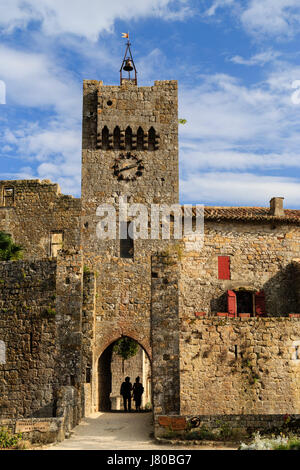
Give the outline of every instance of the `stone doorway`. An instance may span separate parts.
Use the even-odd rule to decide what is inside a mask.
[[[116,341],[107,347],[98,360],[98,381],[99,411],[123,411],[123,401],[120,392],[120,387],[126,376],[129,376],[132,384],[134,383],[137,376],[139,376],[144,388],[144,392],[142,398],[142,410],[148,410],[152,408],[151,401],[152,392],[151,389],[151,363],[147,353],[141,345],[133,340],[137,347],[137,351],[134,356],[126,360],[117,354],[115,350]],[[134,401],[132,401],[132,410],[135,409]]]

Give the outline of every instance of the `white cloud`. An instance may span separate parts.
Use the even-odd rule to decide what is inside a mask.
[[[216,203],[240,205],[244,204],[248,205],[255,204],[265,205],[269,197],[280,194],[287,198],[287,204],[298,205],[300,177],[299,173],[300,161],[300,137],[299,133],[300,107],[295,105],[292,100],[293,88],[293,80],[300,76],[300,68],[276,60],[275,65],[262,82],[247,86],[236,78],[226,75],[202,76],[202,85],[191,89],[183,89],[180,94],[180,115],[187,119],[187,124],[180,127],[181,143],[180,147],[182,180],[181,185],[182,201],[194,201],[212,204]],[[288,171],[294,178],[273,176],[283,170]]]
[[[269,73],[265,80],[254,85],[247,86],[232,76],[221,74],[217,74],[210,76],[203,76],[202,85],[189,89],[183,89],[180,93],[180,115],[187,119],[188,124],[180,128],[182,139],[198,139],[202,142],[209,141],[216,143],[221,141],[231,148],[243,145],[245,150],[250,151],[261,146],[268,150],[264,153],[277,152],[287,145],[291,153],[296,150],[295,144],[299,145],[298,131],[295,127],[300,118],[300,106],[295,106],[291,99],[293,91],[292,84],[300,75],[300,68],[280,63],[278,68]]]
[[[214,0],[211,6],[205,11],[204,15],[207,16],[213,16],[215,15],[217,10],[225,7],[232,6],[235,4],[235,0]]]
[[[81,105],[80,100],[81,92],[80,88],[73,80],[70,74],[58,66],[45,55],[47,54],[32,53],[20,51],[4,46],[0,46],[0,76],[6,84],[7,102],[20,105],[34,107],[51,107],[56,111],[60,113],[72,115],[80,115]]]
[[[24,27],[32,20],[36,20],[40,21],[44,32],[49,35],[73,34],[87,38],[92,41],[96,41],[101,32],[112,32],[115,20],[122,20],[124,21],[135,20],[146,17],[159,17],[166,20],[181,20],[192,13],[187,0],[131,0],[126,2],[123,0],[114,0],[110,2],[103,0],[55,0],[16,0],[1,0],[0,5],[0,25],[5,28],[7,32],[11,31],[18,27]]]
[[[242,65],[252,66],[257,65],[262,66],[266,64],[266,63],[273,62],[281,55],[278,51],[268,50],[257,54],[253,56],[249,59],[244,59],[243,57],[239,56],[238,55],[231,58],[231,62]]]
[[[300,30],[300,7],[299,0],[250,0],[248,5],[241,14],[241,19],[242,23],[248,32],[255,35],[262,35],[273,36],[278,39],[281,37],[290,37]]]
[[[183,202],[204,203],[210,205],[219,204],[222,200],[222,205],[249,206],[258,206],[267,207],[271,198],[275,196],[285,196],[285,207],[299,207],[299,180],[294,178],[266,176],[248,173],[243,173],[203,172],[202,174],[190,176],[181,181],[181,198]]]

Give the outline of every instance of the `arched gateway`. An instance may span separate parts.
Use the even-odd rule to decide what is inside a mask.
[[[118,345],[120,345],[119,340],[112,342],[102,353],[98,360],[98,407],[99,411],[115,411],[124,410],[122,398],[120,394],[120,387],[126,376],[130,377],[132,384],[138,375],[144,387],[144,392],[142,398],[142,409],[150,409],[152,401],[151,396],[151,361],[146,351],[141,345],[131,338],[122,336],[120,340],[129,339],[132,341],[133,351],[134,355],[125,360],[118,353]]]

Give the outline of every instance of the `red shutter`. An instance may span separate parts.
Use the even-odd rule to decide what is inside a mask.
[[[227,294],[228,314],[231,315],[237,316],[237,307],[236,294],[232,291],[228,290],[227,293]]]
[[[266,312],[265,295],[264,291],[260,291],[255,293],[255,310],[256,316],[266,316]]]
[[[218,259],[218,279],[229,280],[230,280],[230,257],[228,256],[219,256]]]

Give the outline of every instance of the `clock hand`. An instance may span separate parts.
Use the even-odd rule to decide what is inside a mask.
[[[120,172],[134,168],[138,165],[137,164],[133,164],[133,165],[128,166],[120,169],[119,172]]]

